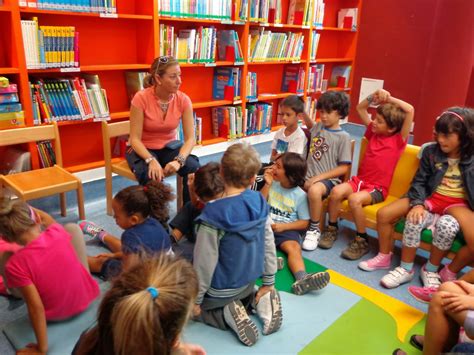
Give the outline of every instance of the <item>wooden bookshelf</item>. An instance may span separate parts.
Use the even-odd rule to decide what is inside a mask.
[[[227,60],[201,64],[181,63],[183,83],[180,89],[191,97],[194,111],[202,118],[202,149],[208,149],[212,146],[225,149],[227,140],[212,135],[212,108],[227,105],[240,105],[244,110],[248,102],[245,97],[247,72],[257,72],[259,102],[273,103],[272,131],[280,127],[277,123],[277,106],[280,100],[293,93],[281,91],[284,70],[288,65],[302,68],[306,74],[302,95],[305,99],[310,96],[316,99],[320,96],[320,92],[309,93],[306,89],[310,64],[325,64],[324,78],[329,79],[333,65],[352,65],[351,76],[347,88],[331,87],[327,89],[351,92],[356,53],[358,31],[337,28],[337,14],[340,8],[358,8],[360,17],[362,0],[326,0],[324,21],[320,29],[311,25],[298,25],[286,23],[291,0],[281,0],[282,14],[282,23],[259,22],[239,19],[234,12],[231,19],[207,19],[195,17],[172,17],[159,14],[159,0],[117,0],[117,16],[82,12],[46,10],[19,6],[19,0],[4,0],[4,5],[0,6],[0,21],[2,28],[0,35],[0,75],[8,77],[10,81],[18,84],[20,98],[25,114],[26,125],[33,126],[33,108],[30,96],[29,81],[35,79],[81,76],[81,73],[98,74],[102,86],[107,92],[111,121],[122,120],[129,118],[130,103],[125,84],[125,71],[147,71],[153,59],[159,55],[159,25],[164,24],[175,26],[176,30],[214,26],[217,30],[232,29],[238,33],[243,55],[243,64]],[[79,33],[80,66],[77,72],[66,73],[59,69],[27,69],[20,22],[37,16],[40,26],[74,26]],[[61,122],[59,126],[63,149],[64,166],[73,172],[103,166],[103,156],[100,123],[89,120]],[[249,47],[249,35],[252,30],[263,29],[278,33],[301,33],[304,37],[302,54],[300,60],[250,62],[248,57]],[[214,67],[225,67],[238,66],[241,70],[240,100],[214,100],[212,91]],[[316,60],[310,61],[310,42],[314,30],[321,35]],[[39,167],[39,160],[35,146],[29,145],[33,168]],[[252,136],[247,139],[251,143],[266,141],[269,136],[260,137]],[[249,0],[249,8],[254,3]]]

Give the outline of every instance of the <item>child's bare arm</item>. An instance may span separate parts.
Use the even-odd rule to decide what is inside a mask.
[[[278,233],[290,230],[299,230],[303,231],[307,229],[309,225],[309,220],[298,220],[293,222],[287,223],[278,223],[272,224],[272,230],[277,233]]]
[[[270,161],[273,162],[276,158],[278,155],[277,151],[276,149],[272,149]]]
[[[30,320],[35,333],[37,344],[31,344],[34,346],[28,346],[29,350],[34,349],[38,350],[38,353],[46,354],[48,349],[47,328],[44,306],[41,299],[37,289],[33,284],[31,284],[20,288],[20,291],[25,302],[26,303]]]
[[[343,176],[344,176],[350,171],[350,167],[352,167],[348,164],[343,164],[339,165],[335,168],[319,175],[313,177],[309,179],[310,185],[311,185],[322,180],[325,180],[333,178],[337,178]]]
[[[301,117],[302,117],[305,124],[308,129],[311,129],[313,127],[314,123],[311,119],[306,112],[302,112],[304,113],[301,113]]]
[[[382,89],[377,90],[357,105],[356,109],[364,125],[368,126],[371,122],[369,114],[367,110],[371,103],[379,104],[387,101],[391,94],[387,91]]]
[[[410,104],[400,99],[393,97],[390,96],[387,100],[386,102],[392,103],[398,105],[406,114],[406,116],[401,129],[400,133],[403,139],[406,140],[410,132],[410,130],[414,117],[414,107]]]

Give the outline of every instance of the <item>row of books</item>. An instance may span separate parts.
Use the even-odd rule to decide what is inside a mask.
[[[159,0],[159,14],[164,16],[181,17],[190,17],[204,19],[211,19],[220,20],[231,19],[232,11],[232,0],[211,0],[213,1],[205,0]]]
[[[246,83],[246,99],[251,101],[257,99],[258,95],[257,77],[257,73],[255,72],[249,72],[251,71],[247,72]]]
[[[305,72],[304,67],[291,65],[287,65],[284,69],[282,82],[281,89],[282,92],[289,92],[297,94],[304,94],[304,88]]]
[[[194,117],[194,128],[195,138],[196,144],[201,145],[202,143],[202,117],[197,116],[196,112],[193,113]],[[182,120],[180,120],[180,122],[178,126],[177,131],[176,139],[182,141],[184,140],[184,134],[182,124]]]
[[[318,47],[320,38],[320,33],[317,32],[313,30],[312,33],[310,45],[310,60],[312,61],[316,60],[317,52]]]
[[[21,20],[22,35],[25,52],[27,69],[34,69],[57,68],[75,67],[79,67],[79,52],[78,43],[79,33],[75,31],[75,26],[38,26],[38,19],[34,17],[32,20]]]
[[[22,106],[19,101],[18,90],[17,85],[9,82],[7,78],[3,78],[5,83],[0,87],[0,129],[11,128],[20,125],[24,125],[24,111],[22,110]]]
[[[37,125],[54,121],[65,121],[94,119],[94,121],[109,120],[110,118],[109,108],[105,89],[101,88],[99,79],[97,75],[89,74],[82,74],[83,77],[46,79],[39,79],[30,83],[30,93],[33,106],[33,123]]]
[[[307,86],[307,90],[309,93],[325,91],[326,90],[323,90],[323,81],[325,64],[317,64],[315,65],[310,65],[309,70],[308,81]],[[327,89],[327,84],[326,82],[326,87],[325,89]]]
[[[42,168],[51,167],[55,165],[56,163],[56,159],[55,152],[52,145],[51,141],[47,140],[43,140],[45,141],[40,141],[36,142],[36,146],[39,154],[40,162]]]
[[[357,24],[358,8],[343,8],[338,11],[338,28],[341,28],[350,29],[353,31],[357,30]]]
[[[278,24],[282,23],[282,7],[281,0],[251,0],[250,9],[250,14],[249,21],[268,23],[273,23]]]
[[[217,31],[215,27],[200,27],[196,29],[183,29],[176,33],[174,26],[162,24],[160,26],[160,56],[166,55],[173,56],[178,59],[179,62],[200,63],[210,63],[215,62],[216,52],[216,39]]]
[[[116,0],[33,0],[23,1],[19,0],[19,7],[26,7],[57,11],[87,12],[100,13],[111,13],[115,14],[117,11]]]
[[[300,32],[296,33],[292,32],[283,33],[270,31],[263,28],[251,29],[249,36],[249,62],[284,61],[300,61],[304,45],[304,35]]]
[[[214,67],[213,82],[213,99],[221,100],[225,99],[234,101],[240,99],[241,77],[241,69],[238,67]]]

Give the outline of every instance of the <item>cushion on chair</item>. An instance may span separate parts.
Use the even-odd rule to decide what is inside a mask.
[[[462,232],[459,232],[456,237],[450,250],[452,252],[458,252],[460,248],[466,244],[463,236]],[[432,235],[432,231],[427,229],[423,229],[421,236],[421,239],[423,242],[431,244],[432,242],[433,237]],[[403,232],[405,224],[405,220],[404,219],[400,221],[395,225],[395,231],[398,233],[403,234]]]
[[[96,316],[101,297],[92,303],[87,310],[76,316],[64,321],[54,322],[48,322],[47,328],[49,349],[47,354],[70,354],[74,347],[82,332],[93,325],[96,320]],[[30,343],[36,343],[36,340],[33,328],[31,326],[28,315],[8,324],[3,330],[3,332],[16,350],[23,348]]]

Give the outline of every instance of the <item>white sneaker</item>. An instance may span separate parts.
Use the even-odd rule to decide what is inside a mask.
[[[318,230],[308,230],[305,235],[305,238],[303,242],[302,247],[304,250],[311,251],[315,250],[317,247],[321,236],[321,232]]]
[[[382,278],[381,281],[382,286],[383,286],[390,289],[391,288],[395,288],[401,285],[402,284],[409,282],[414,279],[414,269],[410,272],[405,269],[401,267],[397,267]]]
[[[441,284],[441,279],[440,275],[436,272],[429,272],[425,270],[425,264],[421,269],[420,273],[420,277],[424,287],[429,288],[438,288]]]
[[[257,304],[256,303],[255,309],[258,315],[261,319],[263,323],[263,334],[268,335],[275,332],[281,328],[282,322],[283,317],[281,303],[278,291],[273,289],[269,292],[268,292],[262,296]]]

